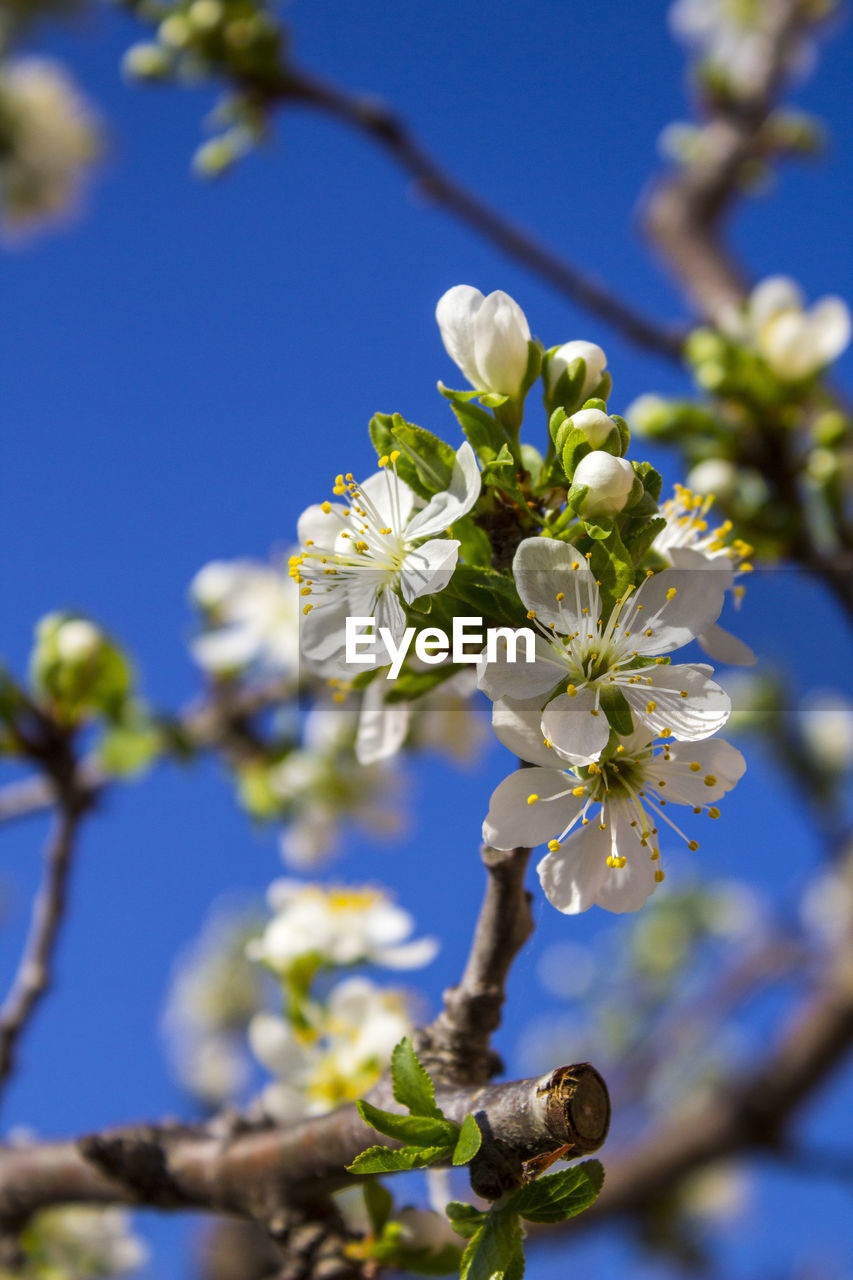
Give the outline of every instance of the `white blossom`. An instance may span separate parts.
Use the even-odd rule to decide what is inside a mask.
[[[741,601],[744,587],[736,584],[737,577],[750,572],[752,567],[748,559],[754,549],[740,538],[731,539],[732,523],[728,520],[710,530],[706,518],[714,500],[713,495],[698,494],[676,483],[673,497],[662,504],[660,513],[668,523],[656,536],[651,548],[676,569],[690,570],[703,569],[713,572],[716,580],[723,590],[732,592],[736,605]],[[715,622],[696,638],[708,654],[718,661],[733,665],[753,665],[757,659],[750,647]]]
[[[687,744],[656,742],[646,730],[622,739],[612,756],[583,770],[569,770],[554,749],[544,756],[533,726],[528,726],[528,746],[521,754],[537,766],[513,772],[493,793],[482,836],[489,846],[502,850],[548,843],[549,852],[536,868],[546,895],[551,903],[567,915],[581,912],[596,904],[616,913],[639,909],[665,876],[660,864],[659,823],[672,829],[695,851],[699,842],[686,836],[667,814],[671,803],[720,816],[714,802],[734,786],[746,768],[741,752],[721,739]],[[550,761],[548,768],[536,764],[544,758]]]
[[[530,332],[525,315],[516,302],[504,292],[496,291],[485,297],[478,289],[465,285],[458,285],[447,291],[437,303],[436,317],[445,348],[471,385],[481,391],[518,398],[528,368]]]
[[[546,378],[549,389],[553,388],[563,372],[577,360],[583,359],[585,367],[584,380],[578,397],[581,404],[589,398],[599,383],[607,365],[607,358],[601,347],[594,343],[583,340],[573,340],[562,345],[554,351],[547,363],[546,370]]]
[[[840,297],[825,296],[806,311],[804,294],[795,281],[785,276],[771,276],[759,283],[751,293],[742,315],[730,314],[724,318],[724,326],[731,335],[754,346],[777,377],[784,381],[796,381],[811,376],[832,363],[849,345],[851,334],[851,319],[848,307]]]
[[[92,109],[59,62],[41,57],[27,57],[0,64],[0,105],[4,126],[4,144],[0,161],[0,199],[3,231],[9,239],[63,219],[76,208],[84,178],[100,151],[99,128]]]
[[[323,885],[282,878],[273,882],[267,894],[268,903],[274,915],[261,936],[248,943],[246,955],[284,976],[304,957],[317,957],[327,964],[339,966],[367,963],[398,969],[421,967],[434,959],[438,943],[432,938],[409,940],[415,924],[412,917],[379,889],[338,885]]]
[[[123,1275],[136,1271],[147,1262],[149,1252],[145,1242],[133,1232],[131,1215],[122,1208],[73,1205],[48,1209],[37,1213],[29,1225],[24,1242],[24,1256],[33,1251],[36,1265],[32,1272],[25,1266],[22,1274],[42,1277],[81,1277]]]
[[[604,514],[610,515],[623,511],[635,482],[635,473],[629,461],[600,450],[594,450],[582,458],[575,469],[572,479],[572,486],[587,486],[589,490],[578,507],[578,513],[585,516]]]
[[[726,693],[708,677],[711,669],[703,664],[668,665],[664,656],[705,632],[721,610],[724,590],[716,575],[672,569],[649,577],[636,590],[625,592],[605,619],[599,589],[584,556],[571,545],[547,538],[530,538],[520,543],[512,568],[519,593],[537,630],[535,662],[510,662],[499,645],[496,661],[488,662],[484,651],[479,664],[479,685],[493,701],[510,700],[509,710],[495,710],[493,724],[500,739],[512,748],[512,725],[518,714],[539,724],[543,738],[578,764],[597,759],[607,744],[610,730],[601,697],[614,688],[625,696],[637,726],[692,742],[710,736],[725,723],[732,706]]]
[[[252,1051],[277,1079],[262,1091],[262,1104],[272,1118],[283,1123],[325,1113],[365,1095],[376,1082],[400,1039],[411,1032],[412,1024],[402,991],[380,988],[363,977],[352,977],[335,985],[317,1025],[300,1032],[283,1019],[270,1013],[258,1013],[248,1027]]]
[[[405,629],[404,605],[447,586],[456,567],[459,541],[441,536],[475,504],[482,485],[474,451],[466,441],[457,452],[449,487],[422,506],[412,489],[396,473],[397,451],[380,459],[380,470],[360,485],[350,475],[338,475],[333,493],[347,498],[347,504],[326,502],[308,507],[298,522],[301,551],[290,559],[290,570],[303,598],[302,655],[322,674],[333,677],[357,674],[347,667],[344,655],[346,617],[372,617],[398,641]],[[388,661],[379,645],[372,664],[379,666]]]
[[[599,450],[606,442],[612,432],[617,431],[616,422],[601,410],[593,408],[579,410],[568,419],[572,427],[582,432],[593,450]],[[633,485],[633,469],[631,482]]]
[[[199,665],[213,675],[228,674],[256,664],[276,673],[291,674],[297,667],[299,636],[299,604],[297,591],[288,577],[278,568],[249,560],[211,561],[197,573],[190,586],[191,599],[205,614],[205,629],[191,641],[190,649]]]
[[[853,702],[835,692],[816,692],[803,702],[799,709],[800,732],[812,758],[819,768],[831,774],[841,774],[853,768]]]
[[[726,498],[733,496],[737,489],[738,479],[738,469],[733,463],[724,459],[710,458],[704,460],[691,469],[687,477],[687,488],[704,496],[714,495]]]

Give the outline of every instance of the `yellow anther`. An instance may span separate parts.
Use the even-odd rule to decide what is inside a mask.
[[[650,714],[656,710],[656,702],[650,700],[646,705],[646,712]]]
[[[680,697],[683,698],[687,698],[688,696],[688,691],[684,690],[680,691]]]
[[[313,604],[309,603],[304,606],[302,611],[305,616],[314,608]]]
[[[655,848],[652,851],[650,855],[650,860],[655,861],[660,859],[660,854],[659,850]]]
[[[713,787],[717,785],[717,777],[711,774],[707,774],[704,779],[704,784],[709,787]]]
[[[576,697],[578,692],[576,687],[573,683],[569,683],[566,688],[566,692],[569,697]]]
[[[390,464],[395,464],[401,455],[400,450],[393,450],[389,456]]]
[[[696,840],[689,840],[687,846],[690,851],[694,851],[698,850],[699,846],[699,842]]]
[[[585,786],[579,785],[572,790],[572,796],[581,796],[585,794]]]
[[[309,585],[301,588],[300,593],[301,596],[307,596],[312,594],[312,587]]]
[[[350,485],[354,484],[354,477],[352,473],[346,473],[345,479]]]
[[[553,745],[551,741],[546,738],[543,738],[543,744],[547,749],[552,749]]]
[[[529,610],[526,615],[529,620],[533,620],[536,616],[536,612],[532,610]]]
[[[558,592],[556,595],[556,600],[557,602],[561,602],[564,598],[564,592]]]
[[[677,588],[673,586],[667,590],[666,595],[667,601],[671,601],[677,593]]]
[[[548,842],[548,849],[552,852],[557,852],[561,847],[560,841],[554,839]]]
[[[693,772],[699,772],[701,769],[701,764],[695,761],[689,763],[689,769]]]
[[[624,752],[625,749],[623,744],[619,744],[616,749],[616,754],[620,754]]]
[[[656,882],[659,883],[663,882],[665,878],[665,874],[662,868],[658,868],[655,870],[654,877]]]
[[[378,460],[378,468],[384,468],[388,464],[389,460],[388,455],[382,455]]]
[[[331,503],[325,500],[321,505],[321,509],[325,514],[329,514],[331,511]]]
[[[651,628],[647,628],[644,633],[647,637],[651,637],[653,634],[653,632]]]
[[[709,815],[712,819],[718,819],[720,815],[720,810],[715,806],[711,806],[708,811]]]
[[[536,803],[539,799],[539,795],[535,793],[531,793],[527,798],[527,804],[532,805]]]
[[[355,542],[355,547],[358,552],[364,552],[369,550],[369,545],[366,541],[360,540]]]
[[[573,570],[577,570],[580,566],[578,561],[573,561],[571,566]]]

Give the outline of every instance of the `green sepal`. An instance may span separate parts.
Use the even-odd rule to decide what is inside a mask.
[[[647,493],[654,499],[655,503],[659,502],[662,488],[662,476],[649,462],[633,463],[635,472],[641,480]]]
[[[459,1131],[458,1126],[447,1120],[417,1115],[404,1116],[377,1108],[365,1100],[359,1100],[356,1105],[360,1115],[365,1122],[379,1132],[404,1143],[409,1146],[422,1147],[435,1147],[456,1144]]]
[[[566,501],[567,508],[577,513],[584,500],[589,492],[589,486],[583,485],[572,485],[569,489],[567,494]]]
[[[614,414],[610,414],[611,419],[615,422],[619,433],[621,447],[620,452],[621,456],[626,456],[630,445],[631,436],[629,424],[622,416]]]
[[[438,387],[440,392],[449,401],[466,437],[483,463],[491,462],[506,442],[505,432],[502,427],[491,414],[474,402],[474,398],[480,394],[476,391],[470,392],[456,391],[446,388],[440,381]]]
[[[412,1115],[428,1117],[444,1120],[443,1112],[436,1106],[433,1082],[415,1053],[411,1038],[405,1037],[394,1048],[391,1059],[391,1069],[392,1089],[395,1100],[409,1109]]]
[[[604,685],[599,689],[601,706],[611,727],[621,736],[626,737],[633,733],[634,726],[631,708],[622,690],[614,685]]]
[[[556,1173],[539,1178],[512,1192],[507,1201],[507,1209],[511,1209],[529,1221],[537,1223],[556,1223],[578,1215],[593,1204],[601,1191],[604,1181],[604,1169],[599,1161],[591,1160]]]
[[[547,411],[559,409],[568,414],[575,411],[579,406],[579,401],[586,375],[586,364],[581,356],[571,362],[562,372],[552,387],[548,390],[548,367],[558,347],[554,347],[544,354],[542,362],[543,379],[546,389],[544,398]]]
[[[612,533],[615,527],[615,523],[614,518],[603,514],[596,517],[596,521],[584,520],[581,521],[582,526],[587,535],[593,540],[600,541],[607,539]]]
[[[425,1168],[439,1162],[448,1162],[452,1149],[447,1146],[413,1148],[407,1147],[393,1150],[387,1147],[377,1145],[368,1148],[359,1154],[347,1168],[348,1172],[359,1174],[380,1174]]]
[[[488,1211],[483,1211],[465,1202],[451,1201],[445,1205],[445,1212],[454,1231],[464,1238],[470,1239],[483,1224],[488,1215]]]
[[[460,1268],[460,1280],[520,1280],[524,1273],[524,1262],[521,1226],[517,1212],[503,1208],[489,1213],[484,1223],[471,1238],[463,1253]]]
[[[458,1136],[452,1157],[452,1165],[457,1166],[466,1165],[479,1151],[482,1141],[482,1133],[473,1114],[469,1113],[465,1117],[461,1126],[458,1131]]]

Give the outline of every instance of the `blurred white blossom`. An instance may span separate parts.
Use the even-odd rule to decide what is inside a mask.
[[[833,774],[845,773],[853,767],[853,703],[838,693],[828,691],[814,693],[801,704],[799,711],[800,730],[805,744],[817,766]]]
[[[264,1066],[277,1078],[263,1089],[262,1106],[273,1119],[285,1123],[327,1112],[367,1094],[389,1062],[393,1047],[413,1029],[403,991],[381,988],[362,977],[351,977],[334,986],[315,1026],[299,1030],[277,1015],[259,1012],[252,1020],[249,1030],[251,1048]]]
[[[131,1216],[127,1211],[117,1208],[72,1206],[45,1210],[34,1216],[23,1239],[23,1266],[16,1274],[24,1280],[89,1280],[93,1278],[128,1274],[137,1270],[148,1260],[148,1249],[145,1243],[133,1233]]]
[[[753,288],[743,311],[728,311],[722,318],[722,326],[730,336],[754,347],[777,377],[784,381],[795,381],[811,376],[835,361],[848,346],[851,335],[851,316],[846,304],[840,297],[830,296],[822,298],[807,310],[803,293],[795,281],[785,276],[770,276]]]
[[[300,961],[308,957],[317,957],[327,964],[341,966],[370,963],[396,969],[416,968],[429,963],[435,956],[438,944],[434,938],[408,940],[414,928],[414,919],[406,911],[390,900],[383,890],[364,886],[323,885],[282,878],[272,882],[267,897],[273,917],[260,937],[251,940],[247,947],[247,955],[251,960],[263,963],[275,972],[284,976]]]
[[[204,615],[204,628],[191,642],[191,651],[199,664],[212,675],[228,674],[256,665],[272,673],[288,675],[296,670],[298,660],[299,604],[297,590],[287,574],[274,566],[248,560],[211,561],[197,573],[190,586],[191,599]]]
[[[83,182],[101,150],[100,126],[91,107],[60,63],[43,57],[24,57],[0,63],[0,227],[5,238],[10,241],[64,219],[78,207]]]

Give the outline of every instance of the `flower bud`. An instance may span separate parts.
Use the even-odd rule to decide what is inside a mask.
[[[722,499],[730,498],[736,491],[738,479],[737,468],[729,461],[723,459],[711,458],[700,463],[689,472],[686,482],[688,488],[698,494],[705,495],[714,495]]]
[[[583,403],[597,386],[606,367],[607,358],[601,347],[596,344],[583,340],[574,340],[561,345],[553,354],[547,364],[547,381],[549,390],[553,389],[561,374],[578,359],[583,359],[585,366],[585,372],[583,384],[579,394],[579,403]]]
[[[581,410],[571,416],[568,420],[574,428],[582,431],[593,450],[598,450],[606,442],[612,431],[619,432],[616,423],[605,413],[598,409],[591,408]]]
[[[468,285],[458,285],[447,291],[437,303],[436,317],[446,350],[470,383],[480,391],[518,398],[528,367],[530,330],[523,312],[516,302],[503,291],[495,291],[486,297],[478,290]]]
[[[173,69],[173,61],[171,56],[161,45],[153,43],[137,43],[127,50],[122,61],[122,72],[128,80],[156,81],[166,79]]]
[[[578,508],[579,514],[585,516],[618,513],[625,507],[634,484],[635,475],[632,466],[626,459],[615,457],[608,453],[596,450],[585,456],[574,471],[572,486],[588,486],[588,492]]]

